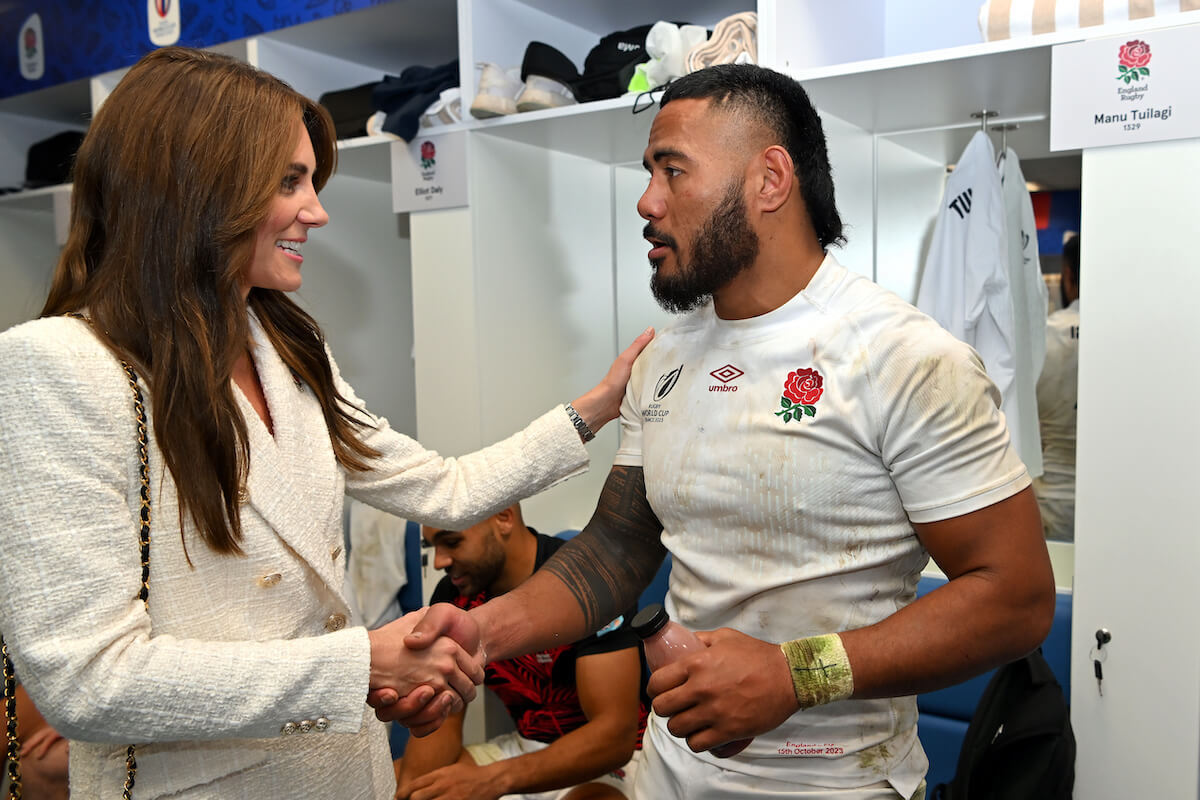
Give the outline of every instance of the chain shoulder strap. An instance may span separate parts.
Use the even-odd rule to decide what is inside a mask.
[[[136,419],[137,452],[139,461],[140,505],[138,514],[141,569],[141,584],[137,596],[148,609],[150,550],[151,511],[148,428],[143,395],[139,386],[137,373],[129,363],[121,359],[122,367],[130,386]],[[3,672],[5,695],[7,756],[10,800],[22,800],[22,788],[19,759],[20,744],[17,735],[16,701],[15,697],[16,679],[6,643],[0,635],[0,650],[3,656]],[[130,744],[126,752],[126,776],[122,793],[123,800],[131,800],[137,769],[134,745]],[[71,312],[68,316],[81,319],[91,325],[91,320],[81,314]]]
[[[0,636],[0,651],[3,657],[3,675],[5,696],[6,730],[6,748],[7,770],[9,781],[9,797],[13,800],[21,800],[22,786],[19,757],[20,746],[17,734],[16,691],[16,680],[7,645]]]

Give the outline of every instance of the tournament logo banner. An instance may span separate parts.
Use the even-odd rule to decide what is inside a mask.
[[[153,48],[171,43],[195,47],[207,47],[378,5],[388,0],[147,0],[145,5],[139,2],[94,2],[87,0],[17,0],[0,4],[0,40],[9,44],[0,48],[0,98],[90,77],[130,66]]]
[[[148,34],[150,42],[157,46],[165,46],[174,44],[178,42],[181,30],[180,21],[180,5],[183,0],[147,0],[147,7]]]

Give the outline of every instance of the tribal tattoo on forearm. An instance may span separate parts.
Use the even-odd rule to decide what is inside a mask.
[[[579,603],[588,631],[595,631],[635,604],[640,593],[653,578],[666,553],[661,541],[662,526],[647,500],[643,470],[639,467],[614,466],[603,488],[596,511],[581,533],[565,545],[542,567],[563,581]]]

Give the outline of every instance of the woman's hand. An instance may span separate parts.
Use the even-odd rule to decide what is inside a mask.
[[[649,327],[641,334],[617,357],[600,383],[572,402],[572,406],[594,433],[599,431],[605,424],[619,415],[621,404],[634,362],[642,351],[653,338],[655,332],[653,327]]]
[[[402,696],[409,695],[400,710],[404,715],[426,707],[435,699],[441,698],[437,716],[459,711],[476,696],[475,686],[484,683],[484,657],[479,645],[477,628],[472,624],[469,629],[455,629],[459,637],[466,641],[467,650],[452,636],[439,637],[429,642],[419,642],[421,647],[411,649],[405,646],[404,639],[430,610],[420,609],[368,633],[371,646],[370,685],[369,703],[381,714],[384,707],[397,703]],[[440,613],[444,604],[433,606]]]

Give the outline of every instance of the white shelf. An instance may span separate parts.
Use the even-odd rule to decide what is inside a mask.
[[[0,99],[0,112],[37,118],[76,128],[87,125],[90,120],[91,108],[89,78],[70,82]]]
[[[609,33],[663,20],[703,25],[710,28],[722,18],[743,11],[755,10],[755,0],[657,0],[649,4],[644,0],[606,0],[602,2],[578,2],[566,3],[561,0],[524,0],[524,4],[596,34],[598,38]]]
[[[53,212],[56,196],[69,199],[72,189],[72,184],[68,183],[0,195],[0,209],[11,209]]]
[[[477,131],[547,149],[588,158],[604,163],[616,164],[631,162],[640,163],[654,115],[656,106],[638,114],[632,114],[634,96],[615,98],[542,111],[519,113],[514,115],[464,124]]]

